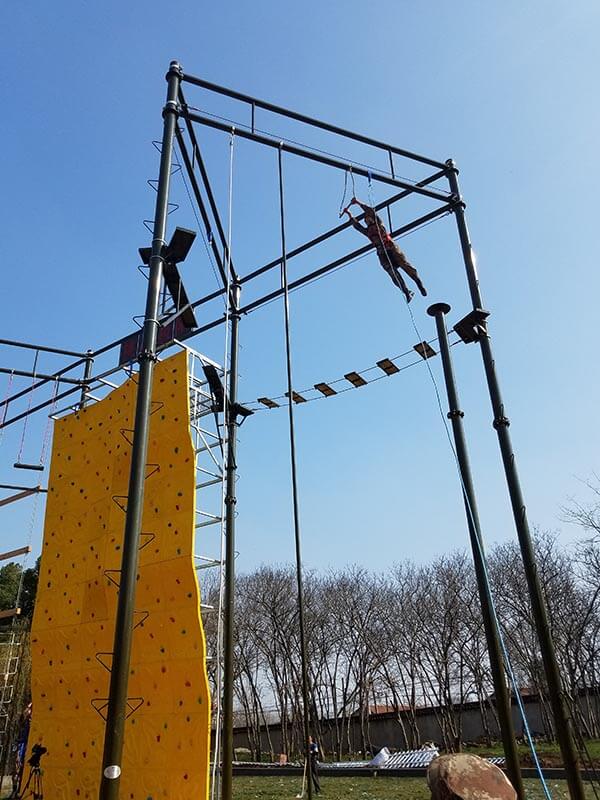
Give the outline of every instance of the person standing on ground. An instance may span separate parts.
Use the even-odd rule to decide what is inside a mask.
[[[426,296],[427,292],[416,270],[410,263],[403,252],[394,241],[388,232],[383,222],[372,207],[365,204],[353,197],[348,207],[342,212],[347,214],[354,228],[367,237],[375,247],[381,265],[396,286],[402,290],[408,304],[412,299],[414,294],[407,286],[400,271],[401,269],[412,278],[422,295]],[[349,209],[354,204],[360,206],[364,213],[364,219],[366,226],[361,225]]]
[[[309,764],[310,780],[312,780],[313,786],[316,794],[321,793],[321,787],[319,777],[319,749],[318,745],[311,735],[309,737]]]

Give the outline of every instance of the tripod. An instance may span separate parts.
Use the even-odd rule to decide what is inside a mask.
[[[42,772],[40,766],[31,766],[28,778],[22,791],[18,796],[18,800],[23,800],[30,797],[34,800],[43,800],[44,797],[43,792]]]

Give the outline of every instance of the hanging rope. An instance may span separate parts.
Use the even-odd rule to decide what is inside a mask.
[[[552,800],[552,796],[543,774],[525,711],[518,684],[503,635],[492,591],[486,556],[478,537],[475,538],[483,566],[484,576],[491,602],[491,611],[498,634],[500,644],[503,655],[505,669],[512,687],[519,710],[524,730],[543,792],[547,800]],[[455,463],[460,481],[466,508],[473,528],[477,528],[474,515],[464,483],[457,453],[450,432],[446,416],[444,412],[439,389],[428,358],[424,360],[435,392],[438,409]],[[408,301],[406,305],[408,309],[412,325],[419,340],[423,341],[412,310]],[[377,227],[380,240],[391,270],[395,269],[384,245],[379,224]],[[371,207],[375,205],[372,188],[372,182],[369,175],[368,185],[369,203]]]
[[[345,205],[346,201],[348,181],[348,175],[350,175],[352,183],[352,197],[351,199],[355,197],[355,182],[353,173],[352,169],[352,165],[350,165],[344,174],[344,188],[342,200],[340,205],[339,214],[339,218],[341,218],[346,210],[348,206]]]
[[[297,596],[300,636],[300,648],[302,679],[303,719],[305,751],[305,766],[308,772],[310,762],[309,727],[309,688],[304,605],[301,541],[297,476],[294,416],[292,366],[289,299],[286,251],[284,186],[282,156],[282,146],[278,151],[278,164],[281,238],[281,282],[283,290],[287,380],[289,402],[288,409],[293,511],[297,586]],[[312,778],[308,774],[308,798],[312,798]]]
[[[44,466],[47,449],[50,441],[52,420],[52,416],[56,408],[59,383],[58,379],[55,379],[52,395],[52,401],[43,437],[40,455],[39,464]]]
[[[30,410],[31,410],[33,397],[33,391],[30,391],[29,400],[27,408],[27,413],[25,417],[23,427],[17,459],[17,463],[21,462],[22,455],[24,446]],[[35,376],[39,355],[39,350],[36,350],[32,371],[33,375],[32,382],[32,387],[35,383]]]
[[[4,434],[4,423],[8,414],[9,404],[7,401],[9,397],[14,377],[14,371],[11,371],[8,381],[6,391],[2,405],[3,405],[3,409],[2,418],[0,424],[0,442],[1,444]]]
[[[212,772],[211,800],[218,798],[220,771],[219,769],[222,733],[221,729],[223,674],[223,611],[225,588],[225,574],[224,570],[226,543],[225,514],[226,489],[225,472],[229,443],[225,442],[222,451],[221,516],[219,581],[218,596],[216,671],[216,691],[217,703],[215,721],[216,740]],[[227,400],[229,349],[229,323],[230,319],[232,219],[234,153],[235,141],[235,129],[232,129],[229,146],[228,210],[227,249],[225,266],[227,281],[225,301],[225,339],[223,363],[223,379],[224,390],[223,408],[224,430],[226,432],[229,412]]]

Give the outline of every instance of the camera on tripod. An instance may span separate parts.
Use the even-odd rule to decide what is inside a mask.
[[[28,761],[28,765],[33,768],[40,768],[40,763],[41,757],[47,752],[47,748],[46,748],[39,744],[35,744],[32,748],[32,752],[31,756]]]

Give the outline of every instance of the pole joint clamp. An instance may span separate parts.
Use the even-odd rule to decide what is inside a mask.
[[[506,416],[502,415],[503,416],[496,417],[493,422],[493,426],[495,430],[499,430],[502,427],[510,427],[510,420]]]
[[[459,418],[464,418],[464,413],[462,410],[457,409],[453,410],[452,410],[447,413],[447,418],[451,420]]]
[[[151,361],[155,363],[158,361],[158,354],[147,349],[144,349],[140,354],[138,360],[140,362],[145,361],[143,362]]]
[[[163,119],[167,113],[172,113],[179,117],[180,111],[181,113],[181,108],[178,102],[174,100],[168,100],[165,105],[162,112]]]

